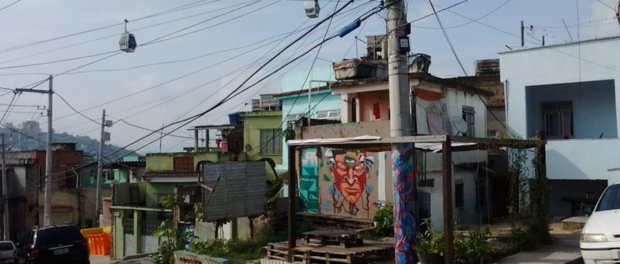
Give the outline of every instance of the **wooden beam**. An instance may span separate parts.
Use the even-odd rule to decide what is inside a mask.
[[[296,229],[295,225],[296,221],[296,204],[297,200],[296,198],[297,178],[296,167],[297,169],[296,158],[296,147],[292,146],[289,146],[288,155],[288,196],[289,200],[288,213],[288,262],[292,263],[294,259],[294,249],[296,246]]]
[[[546,140],[531,140],[509,139],[482,138],[468,137],[458,136],[451,136],[451,140],[455,142],[468,143],[476,143],[487,146],[506,147],[530,148],[534,148],[541,144],[541,143],[546,144]]]
[[[144,207],[134,206],[111,206],[110,209],[117,210],[134,210],[143,211],[162,212],[172,212],[172,210],[171,209],[159,208]]]
[[[440,143],[445,141],[447,136],[445,135],[426,135],[424,136],[415,136],[393,137],[387,137],[374,140],[371,139],[367,140],[350,140],[335,142],[337,141],[331,141],[339,138],[317,140],[313,141],[301,140],[291,140],[287,141],[288,146],[326,146],[349,145],[358,145],[362,146],[369,145],[378,145],[405,143]]]
[[[454,263],[454,248],[453,244],[454,236],[453,232],[454,228],[453,216],[452,211],[453,213],[452,174],[452,163],[451,138],[447,135],[446,140],[443,144],[442,164],[443,178],[442,182],[443,190],[443,221],[444,237],[445,251],[444,255],[446,264],[450,264]]]

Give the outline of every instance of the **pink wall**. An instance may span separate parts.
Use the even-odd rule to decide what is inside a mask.
[[[377,91],[375,92],[370,92],[360,93],[358,98],[360,106],[360,117],[359,121],[367,121],[388,120],[389,112],[389,91]],[[374,114],[374,110],[375,104],[379,104],[380,115],[377,119]]]

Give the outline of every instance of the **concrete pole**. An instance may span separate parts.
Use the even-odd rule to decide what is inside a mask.
[[[46,160],[46,173],[45,178],[44,201],[44,221],[43,226],[51,226],[52,202],[52,174],[53,170],[52,155],[53,129],[52,122],[53,120],[52,115],[53,87],[53,76],[49,75],[49,79],[48,102],[47,119],[48,117],[47,137]]]
[[[413,163],[414,146],[410,144],[392,144],[392,158],[393,162],[392,171],[394,211],[395,264],[407,264],[414,263],[415,255],[412,247],[415,240],[417,223],[416,224],[417,214],[414,204],[416,200],[417,190],[416,180]],[[407,22],[405,10],[405,4],[403,0],[397,0],[387,8],[388,60],[390,115],[391,137],[398,137],[410,135],[412,126],[411,121],[410,90],[408,82],[408,68],[406,54],[401,52],[400,38],[406,36],[404,26]]]
[[[103,165],[104,160],[103,159],[103,150],[105,143],[106,137],[105,132],[106,113],[104,109],[102,113],[101,130],[100,143],[98,155],[98,163],[96,183],[96,196],[95,207],[96,205],[94,218],[93,220],[94,226],[100,226],[99,219],[101,212],[102,203],[101,194],[102,183]]]
[[[5,198],[5,202],[3,204],[3,236],[4,240],[10,240],[9,215],[9,198],[8,189],[7,172],[5,152],[6,150],[5,139],[5,135],[3,132],[1,135],[2,153],[1,151],[2,173],[2,188],[3,194]]]

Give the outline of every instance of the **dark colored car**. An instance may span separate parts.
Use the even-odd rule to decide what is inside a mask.
[[[61,263],[89,264],[89,248],[88,241],[84,238],[79,230],[75,225],[68,224],[43,227],[34,227],[30,233],[18,244],[18,251],[17,256],[22,262],[34,264]]]

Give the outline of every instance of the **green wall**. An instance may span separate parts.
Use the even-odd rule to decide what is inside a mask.
[[[97,172],[96,167],[95,169],[83,171],[81,174],[82,184],[82,188],[87,189],[91,189],[96,188],[96,178]],[[113,169],[114,178],[120,183],[125,183],[129,182],[129,169]],[[109,188],[111,181],[109,180],[105,180],[101,183],[103,188]]]
[[[281,111],[259,111],[255,112],[242,113],[242,117],[244,121],[244,141],[246,146],[251,145],[251,150],[247,152],[248,160],[258,160],[262,158],[271,158],[278,164],[282,164],[282,154],[268,155],[260,155],[260,148],[261,144],[260,139],[260,129],[279,129],[281,132],[282,119],[282,115]]]
[[[171,194],[174,194],[174,183],[146,183],[146,207],[158,207],[159,203],[159,197]]]
[[[175,153],[155,153],[147,154],[146,159],[146,172],[168,172],[173,171],[173,165],[174,157],[194,157],[194,169],[198,163],[198,162],[203,161],[224,162],[229,160],[229,153],[223,153],[218,150],[213,151],[209,152],[187,153],[189,152]],[[245,156],[241,154],[240,161],[245,160]]]

